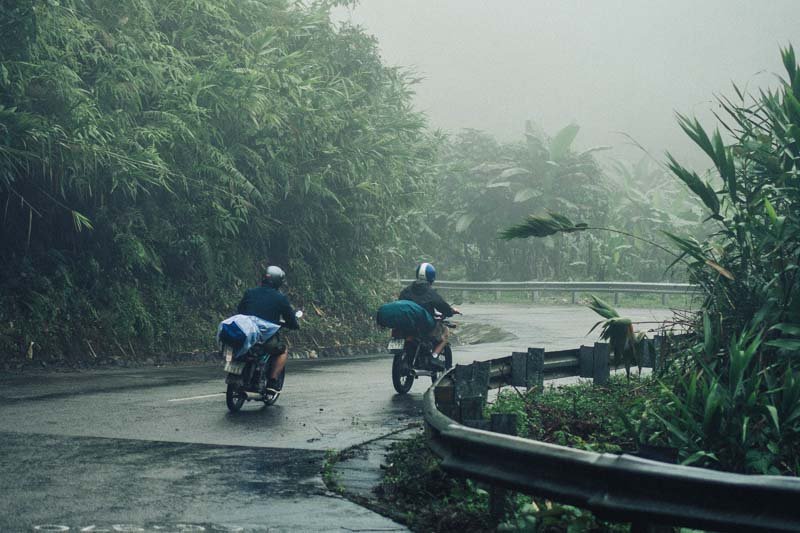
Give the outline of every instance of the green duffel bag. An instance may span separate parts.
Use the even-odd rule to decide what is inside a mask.
[[[378,310],[376,318],[379,326],[391,328],[404,335],[408,335],[419,336],[424,335],[432,331],[435,325],[435,321],[429,312],[415,302],[408,300],[398,300],[382,305]]]

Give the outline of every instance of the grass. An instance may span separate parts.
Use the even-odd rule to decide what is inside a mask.
[[[323,481],[328,488],[334,492],[342,494],[344,490],[340,483],[339,475],[335,468],[336,463],[343,459],[343,452],[339,452],[333,449],[328,449],[326,452],[323,466],[322,475]]]

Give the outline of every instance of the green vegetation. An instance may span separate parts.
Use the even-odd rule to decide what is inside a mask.
[[[492,525],[488,513],[488,493],[469,480],[448,476],[440,467],[440,460],[429,451],[424,434],[410,439],[398,442],[386,458],[387,467],[382,483],[377,489],[378,495],[391,511],[393,517],[401,521],[414,531],[448,531],[481,532],[490,530]]]
[[[460,277],[470,280],[609,280],[662,281],[673,257],[663,250],[654,252],[647,244],[631,237],[630,232],[654,238],[661,227],[676,231],[697,226],[700,220],[700,209],[673,180],[665,179],[665,172],[644,159],[634,166],[617,161],[604,168],[593,156],[601,147],[578,152],[572,147],[580,128],[570,124],[551,137],[528,123],[523,141],[502,144],[483,132],[468,129],[443,143],[436,178],[436,199],[421,236],[422,250],[436,250],[436,259],[446,268],[449,278]],[[540,240],[505,242],[497,239],[498,232],[530,213],[548,209],[561,211],[568,216],[583,218],[598,226],[612,225],[626,231],[612,234],[583,233],[574,235],[554,234]],[[666,273],[682,279],[682,271]]]
[[[611,377],[607,387],[597,387],[588,382],[557,388],[550,386],[543,393],[533,390],[522,392],[512,388],[500,391],[496,401],[488,407],[487,414],[498,413],[516,413],[518,422],[517,434],[524,437],[597,452],[624,453],[636,452],[638,448],[636,438],[629,430],[626,418],[639,419],[645,410],[647,403],[658,389],[658,383],[652,379],[633,376],[630,380],[615,375]]]
[[[31,345],[36,353],[84,355],[90,340],[99,353],[117,353],[133,345],[143,351],[165,352],[210,345],[215,323],[230,311],[245,288],[258,282],[263,264],[272,261],[288,269],[291,296],[299,306],[317,307],[300,340],[309,344],[363,340],[386,270],[386,260],[408,240],[407,214],[425,192],[435,141],[426,133],[424,118],[410,109],[410,81],[402,71],[382,66],[374,40],[353,26],[334,27],[329,18],[329,1],[305,5],[283,0],[114,1],[70,0],[55,2],[20,0],[0,12],[3,41],[0,45],[0,233],[0,354],[22,357]]]
[[[663,440],[678,449],[681,463],[749,473],[797,475],[800,471],[800,374],[797,358],[800,353],[800,283],[797,276],[800,253],[800,69],[792,47],[781,52],[788,76],[777,91],[763,92],[753,100],[737,89],[738,102],[723,98],[720,102],[727,118],[720,123],[734,141],[726,146],[719,131],[709,135],[697,121],[680,116],[680,125],[713,162],[716,171],[707,181],[669,156],[671,171],[701,200],[707,211],[707,223],[715,227],[704,241],[663,230],[677,248],[674,263],[685,263],[691,280],[702,287],[705,299],[694,328],[696,340],[692,348],[676,355],[669,370],[661,377],[661,401],[651,403],[643,416],[661,423],[644,429],[650,440]],[[581,233],[598,229],[556,213],[545,216],[533,216],[503,233],[506,238]],[[613,343],[625,344],[632,334],[629,329],[615,340],[614,324],[606,330]],[[618,323],[621,319],[607,313],[603,316]]]
[[[614,524],[601,521],[585,510],[519,494],[511,494],[508,514],[498,523],[492,520],[489,511],[488,487],[472,481],[451,477],[441,469],[440,460],[428,450],[424,435],[396,444],[386,460],[388,466],[382,484],[377,491],[382,503],[395,512],[395,517],[415,531],[568,531],[629,531],[628,524]],[[607,389],[586,384],[546,390],[545,394],[522,393],[512,389],[501,391],[495,403],[488,407],[487,412],[518,413],[518,435],[593,451],[614,453],[637,451],[637,444],[630,434],[620,411],[642,414],[648,394],[657,384],[651,380],[635,379],[636,387],[631,388],[625,378],[613,377]]]
[[[704,299],[687,346],[682,342],[657,376],[612,378],[608,388],[582,384],[544,392],[502,391],[487,411],[518,414],[518,435],[597,452],[639,452],[684,464],[746,473],[796,475],[800,472],[800,375],[797,358],[800,353],[800,292],[797,273],[800,255],[800,69],[792,47],[782,52],[788,76],[780,89],[751,100],[736,89],[740,104],[724,98],[721,104],[730,119],[722,124],[734,142],[724,145],[720,132],[708,135],[698,122],[681,117],[681,126],[711,158],[717,172],[705,180],[670,157],[670,170],[698,197],[707,210],[707,223],[717,226],[704,241],[661,228],[676,248],[674,252],[652,238],[602,224],[578,222],[563,214],[533,215],[503,233],[504,238],[567,238],[599,231],[623,234],[669,255],[673,264],[683,264],[691,280],[703,287]],[[512,511],[496,529],[501,531],[627,530],[626,525],[603,524],[586,511],[516,495]],[[588,306],[603,317],[601,335],[611,343],[616,356],[628,368],[636,361],[638,340],[631,323],[608,304],[596,298]],[[444,499],[460,493],[443,482],[430,483],[439,475],[435,458],[426,478],[409,478],[404,489],[395,487],[408,473],[395,474],[389,482],[395,493],[430,491]],[[462,481],[459,489],[472,488],[463,501],[474,502],[481,489]],[[392,461],[413,470],[408,458],[393,456]],[[417,529],[435,530],[433,523],[422,523]],[[413,453],[425,454],[422,443]]]
[[[265,263],[277,263],[289,271],[289,294],[298,305],[311,309],[304,330],[292,340],[316,349],[327,344],[363,342],[372,335],[372,310],[391,293],[384,280],[409,272],[415,258],[433,258],[449,279],[574,279],[659,280],[671,258],[651,252],[629,235],[556,235],[541,242],[498,242],[496,232],[541,205],[560,208],[573,217],[590,212],[596,224],[619,224],[628,230],[652,235],[657,224],[677,231],[698,220],[698,208],[645,160],[634,166],[616,162],[604,170],[592,155],[601,148],[579,151],[572,147],[580,128],[571,124],[551,137],[528,124],[522,142],[501,143],[474,129],[447,138],[428,132],[423,115],[411,109],[411,78],[404,71],[382,65],[375,41],[359,28],[332,24],[329,11],[335,0],[304,4],[288,0],[199,0],[190,2],[66,0],[59,2],[20,0],[0,13],[4,39],[0,46],[0,245],[0,351],[5,357],[115,355],[171,352],[211,347],[214,324],[229,312],[244,289],[256,283]]]

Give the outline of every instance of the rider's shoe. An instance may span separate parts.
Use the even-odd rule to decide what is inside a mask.
[[[440,354],[432,353],[431,356],[431,366],[436,370],[444,369],[445,365],[444,356]]]
[[[279,394],[281,390],[280,382],[276,379],[270,378],[267,382],[266,386],[265,393],[273,396]]]

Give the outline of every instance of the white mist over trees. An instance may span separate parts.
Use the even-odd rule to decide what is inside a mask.
[[[693,164],[704,165],[708,163],[677,126],[674,111],[697,116],[703,121],[710,121],[716,93],[732,94],[731,79],[757,93],[758,87],[777,86],[777,75],[783,72],[777,50],[798,36],[797,23],[800,18],[800,4],[795,0],[748,1],[744,0],[673,0],[666,2],[627,0],[582,1],[578,0],[510,0],[499,2],[476,0],[367,0],[337,12],[339,18],[361,24],[378,39],[385,62],[412,67],[423,80],[416,86],[416,105],[429,114],[432,126],[454,131],[467,127],[484,130],[503,140],[517,140],[528,118],[538,122],[545,131],[554,132],[573,120],[583,127],[577,146],[585,148],[600,144],[616,144],[615,154],[635,161],[641,154],[616,132],[627,132],[660,159],[667,149],[680,158],[688,157]]]

